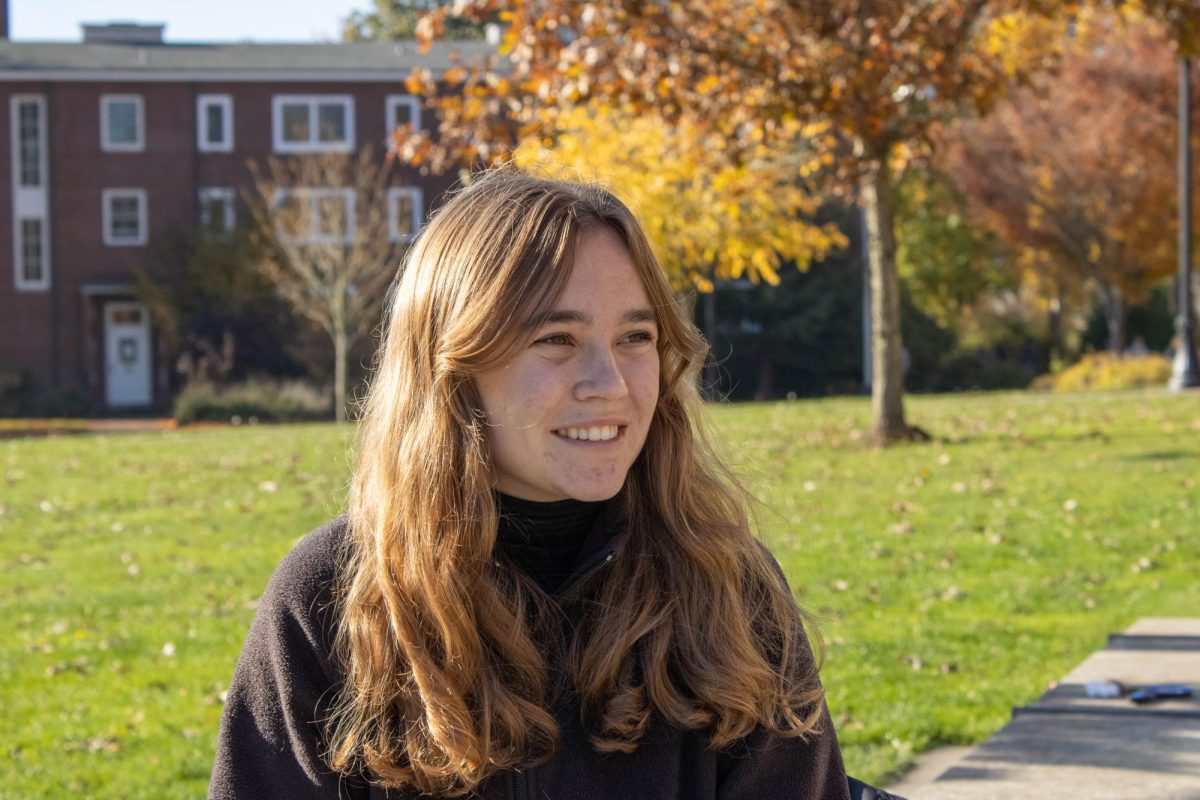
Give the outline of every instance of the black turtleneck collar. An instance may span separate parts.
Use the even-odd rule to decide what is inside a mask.
[[[572,574],[585,542],[595,525],[605,502],[586,502],[570,499],[552,502],[535,502],[496,492],[499,515],[497,546],[514,564],[528,575],[546,592],[553,595]]]

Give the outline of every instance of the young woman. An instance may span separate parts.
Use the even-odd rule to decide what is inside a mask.
[[[779,568],[749,530],[746,495],[708,448],[699,426],[696,376],[706,345],[680,311],[635,217],[607,191],[503,170],[483,175],[439,210],[413,246],[394,289],[379,361],[362,422],[349,513],[306,537],[279,567],[263,597],[228,694],[209,797],[261,798],[723,798],[821,800],[847,798],[847,780],[800,616]]]

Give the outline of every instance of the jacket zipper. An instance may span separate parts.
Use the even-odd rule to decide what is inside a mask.
[[[559,588],[555,593],[561,595],[571,588],[588,578],[613,561],[616,556],[616,551],[609,551],[603,558],[590,566],[583,572],[579,574],[567,584]]]
[[[522,771],[515,774],[514,796],[515,800],[529,800],[528,779],[526,771]]]

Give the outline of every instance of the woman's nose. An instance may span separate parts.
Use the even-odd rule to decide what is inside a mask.
[[[607,348],[590,348],[582,360],[582,368],[575,387],[576,399],[618,399],[628,394],[628,388],[614,352]]]

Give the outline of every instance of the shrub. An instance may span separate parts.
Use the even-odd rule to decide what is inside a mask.
[[[1079,362],[1057,374],[1040,376],[1035,383],[1035,388],[1059,391],[1074,391],[1141,388],[1165,386],[1171,374],[1172,366],[1170,359],[1158,354],[1117,356],[1106,352],[1098,352],[1085,355]]]
[[[959,351],[946,358],[938,366],[937,372],[932,377],[931,388],[937,392],[1018,389],[1026,388],[1034,378],[1034,370],[1022,362],[1003,358],[990,351]]]
[[[95,410],[95,405],[91,396],[84,390],[76,388],[64,388],[51,390],[39,393],[35,411],[38,416],[54,418],[83,418],[91,416]]]
[[[329,392],[318,389],[302,381],[277,381],[261,379],[251,379],[242,383],[219,386],[206,382],[195,383],[183,389],[175,399],[173,416],[180,425],[198,421],[295,421],[328,419],[332,417],[332,402]]]

